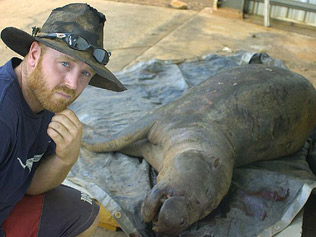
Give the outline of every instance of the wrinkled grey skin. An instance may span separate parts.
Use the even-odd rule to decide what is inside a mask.
[[[281,68],[269,67],[262,65],[247,65],[217,74],[199,85],[191,89],[183,96],[177,100],[157,109],[119,133],[109,138],[99,138],[84,142],[83,146],[94,152],[100,152],[119,151],[134,156],[144,157],[158,172],[157,183],[147,195],[142,206],[142,216],[146,222],[152,221],[154,225],[153,230],[158,233],[169,235],[177,235],[195,222],[209,214],[219,203],[227,192],[231,183],[233,168],[256,161],[274,159],[294,153],[300,149],[312,131],[316,121],[316,95],[315,90],[311,83],[301,76]]]

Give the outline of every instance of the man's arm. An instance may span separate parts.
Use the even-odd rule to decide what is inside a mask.
[[[40,164],[36,170],[31,183],[27,191],[27,194],[34,195],[42,193],[54,188],[63,182],[72,167],[77,160],[79,155],[82,136],[82,126],[79,120],[73,111],[66,109],[53,117],[51,122],[48,127],[47,133],[53,140],[56,144],[56,154],[46,158],[47,159],[42,160]]]

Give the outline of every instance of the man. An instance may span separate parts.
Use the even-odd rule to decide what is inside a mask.
[[[82,132],[82,126],[75,113],[67,108],[81,93],[88,84],[101,88],[109,89],[115,91],[122,91],[126,89],[105,66],[109,59],[110,54],[103,48],[103,30],[105,19],[104,15],[88,5],[75,3],[53,10],[41,29],[33,26],[32,36],[21,30],[11,27],[5,28],[1,33],[1,38],[7,46],[24,57],[23,61],[17,58],[13,58],[0,68],[0,224],[0,236],[67,236],[91,236],[98,224],[98,218],[99,206],[85,195],[74,189],[61,185],[71,168],[78,158],[80,148]]]

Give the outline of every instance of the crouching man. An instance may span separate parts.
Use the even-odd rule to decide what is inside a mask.
[[[105,66],[109,62],[110,53],[103,49],[103,31],[105,16],[93,8],[86,4],[75,3],[54,9],[44,24],[42,28],[33,27],[32,35],[13,27],[8,27],[2,30],[1,38],[8,47],[24,57],[24,59],[13,58],[0,68],[0,236],[14,237],[19,236],[92,236],[98,224],[99,206],[93,201],[88,199],[77,190],[61,185],[70,170],[78,158],[82,135],[82,125],[74,112],[67,108],[82,92],[88,84],[101,88],[117,91],[122,91],[126,89]]]

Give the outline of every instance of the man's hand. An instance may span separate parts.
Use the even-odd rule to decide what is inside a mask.
[[[73,165],[77,160],[79,155],[82,135],[82,125],[73,111],[66,109],[61,112],[56,114],[49,125],[47,131],[48,135],[53,139],[56,144],[56,154],[53,155],[42,160],[36,170],[31,183],[27,191],[27,194],[34,195],[45,192],[57,186],[63,182]]]
[[[82,135],[82,125],[74,112],[68,109],[64,109],[62,112],[56,113],[48,127],[47,134],[53,139],[56,144],[56,156],[63,161],[67,165],[71,165],[71,166],[75,163],[78,158],[81,143]]]

